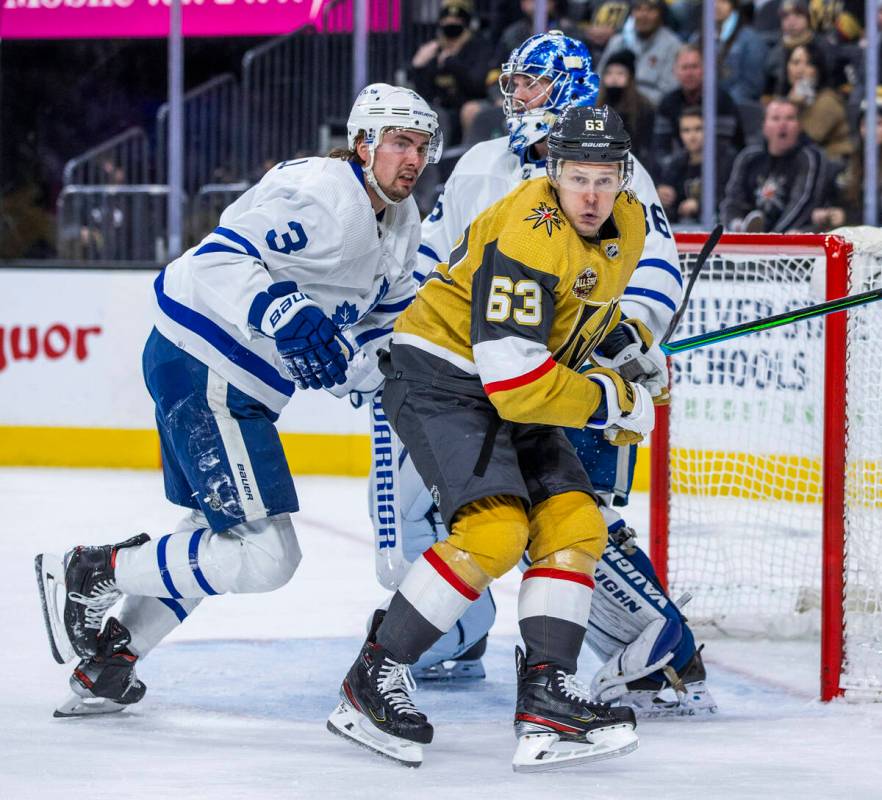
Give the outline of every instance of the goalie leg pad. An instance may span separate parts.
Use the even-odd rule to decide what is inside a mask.
[[[682,614],[660,585],[648,557],[631,540],[619,545],[616,541],[626,529],[622,519],[610,523],[610,537],[595,574],[596,590],[585,640],[601,661],[606,662],[618,655],[622,648],[635,641],[650,624],[661,619],[666,626],[665,638],[673,643],[673,656],[669,663],[678,670],[685,666],[696,652],[694,638]],[[661,682],[664,678],[660,671],[655,677]]]
[[[657,619],[650,623],[635,640],[623,648],[600,668],[593,678],[591,686],[591,695],[595,702],[609,703],[619,699],[628,691],[627,684],[649,675],[659,670],[671,661],[673,653],[680,636],[680,628],[670,625],[670,620]]]

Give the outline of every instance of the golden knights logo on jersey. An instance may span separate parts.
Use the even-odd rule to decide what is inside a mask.
[[[526,217],[524,221],[534,221],[533,229],[538,228],[544,224],[549,237],[551,237],[554,229],[560,230],[565,223],[560,217],[558,208],[547,205],[545,202],[540,202],[538,207],[532,209],[533,213]]]

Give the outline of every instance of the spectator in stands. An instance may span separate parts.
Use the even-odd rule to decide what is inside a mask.
[[[811,24],[813,29],[833,44],[856,43],[863,34],[863,27],[862,23],[865,12],[865,5],[864,0],[810,0]]]
[[[821,205],[828,167],[824,154],[801,130],[797,106],[785,96],[771,100],[766,109],[763,127],[764,144],[747,146],[736,157],[720,209],[720,219],[729,231],[784,232],[807,228],[810,224],[812,211]]]
[[[771,95],[779,91],[786,80],[786,66],[793,49],[816,39],[816,35],[811,27],[808,0],[783,0],[779,8],[779,12],[781,27],[780,38],[768,51],[765,64],[765,77],[764,94]],[[832,48],[824,51],[828,66],[832,68]]]
[[[751,25],[766,45],[767,49],[777,44],[781,37],[782,31],[782,25],[779,13],[781,6],[788,0],[754,0],[753,4]],[[809,0],[803,0],[806,4]]]
[[[827,66],[818,42],[808,42],[794,48],[787,62],[785,82],[780,93],[785,95],[798,107],[801,126],[807,135],[822,148],[829,159],[841,165],[853,150],[844,100],[829,84]]]
[[[816,230],[824,232],[843,225],[860,225],[863,221],[864,179],[864,142],[866,138],[866,102],[862,106],[862,114],[860,122],[860,139],[859,146],[855,147],[846,167],[837,180],[839,190],[840,200],[838,204],[815,209],[812,215],[812,223]],[[876,97],[877,118],[876,122],[877,162],[880,166],[877,176],[877,207],[882,209],[882,87],[878,87]]]
[[[507,61],[510,53],[534,33],[534,22],[535,0],[520,0],[521,17],[504,29],[497,46],[492,63],[497,66]],[[547,0],[546,5],[547,19],[546,30],[560,30],[565,34],[573,38],[580,39],[580,33],[577,27],[566,15],[566,0]],[[497,80],[499,75],[498,70],[492,77],[493,81]]]
[[[679,138],[684,148],[674,155],[661,170],[657,190],[669,220],[674,224],[695,223],[701,218],[703,143],[704,138],[702,109],[694,106],[682,109],[678,118]],[[718,154],[716,162],[716,177],[717,187],[714,203],[716,209],[732,164],[732,154],[728,151]]]
[[[622,30],[630,13],[630,3],[626,0],[598,0],[589,11],[587,19],[579,24],[579,37],[588,46],[593,65],[599,65],[605,50],[611,38]]]
[[[653,154],[656,167],[661,167],[664,162],[682,149],[683,144],[678,135],[680,116],[685,108],[702,107],[703,72],[702,53],[695,44],[682,45],[678,52],[674,68],[674,74],[679,86],[663,96],[656,110],[653,132]],[[737,108],[731,96],[722,88],[718,88],[716,100],[717,109],[716,128],[717,132],[718,154],[733,154],[743,146],[744,142]]]
[[[651,173],[651,135],[653,127],[654,110],[651,104],[635,87],[635,56],[630,50],[623,50],[608,56],[601,76],[600,87],[596,105],[609,105],[619,113],[631,138],[631,152]]]
[[[485,40],[470,29],[474,9],[471,0],[442,0],[439,13],[437,37],[419,47],[412,59],[409,77],[416,91],[437,110],[442,109],[446,112],[445,136],[452,145],[461,140],[460,110],[466,101],[485,97],[485,79],[490,61],[491,48]]]
[[[715,14],[717,30],[718,66],[718,86],[726,90],[737,104],[758,100],[762,93],[764,81],[762,66],[765,62],[766,46],[739,9],[739,0],[715,0]]]
[[[621,33],[614,36],[609,41],[598,69],[601,74],[605,65],[605,60],[611,55],[625,49],[634,53],[636,58],[636,87],[655,107],[665,93],[677,87],[672,68],[682,41],[664,24],[665,0],[635,0],[631,16]]]

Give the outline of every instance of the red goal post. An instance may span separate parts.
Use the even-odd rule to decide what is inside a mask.
[[[821,699],[842,696],[882,698],[882,559],[882,549],[873,524],[881,511],[882,443],[878,457],[854,450],[849,462],[849,423],[854,433],[867,424],[865,410],[856,406],[875,367],[863,367],[866,333],[857,310],[758,334],[672,357],[672,407],[659,410],[651,444],[650,555],[663,585],[676,596],[686,590],[696,598],[688,609],[689,618],[727,632],[774,636],[821,634]],[[674,340],[877,287],[882,266],[882,253],[856,268],[853,244],[846,236],[813,234],[725,234],[701,274]],[[697,233],[676,235],[684,276],[707,237]],[[851,565],[846,561],[849,530],[854,529],[853,558],[869,559],[870,563]]]

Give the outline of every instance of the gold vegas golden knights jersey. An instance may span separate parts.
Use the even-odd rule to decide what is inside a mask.
[[[547,179],[539,178],[523,183],[475,218],[445,263],[428,276],[412,304],[396,321],[392,344],[432,365],[442,358],[445,371],[461,377],[471,376],[505,420],[583,428],[601,399],[597,384],[576,372],[621,317],[618,302],[643,251],[646,223],[640,202],[626,190],[617,195],[612,214],[593,241],[580,236],[568,222]]]

